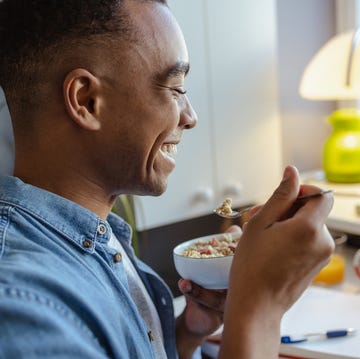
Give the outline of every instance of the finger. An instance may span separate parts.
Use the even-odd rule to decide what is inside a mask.
[[[227,290],[211,290],[203,288],[193,282],[183,279],[179,279],[178,286],[181,292],[188,298],[208,308],[213,310],[223,312],[224,310]]]
[[[263,206],[264,205],[257,205],[255,206],[250,209],[249,210],[248,214],[249,218],[253,217]]]
[[[324,218],[328,216],[330,207],[331,210],[333,201],[331,193],[323,193],[323,191],[320,187],[309,185],[302,185],[300,188],[299,195],[296,200],[293,204],[291,208],[283,219],[288,219],[294,216],[298,212],[300,208],[304,207],[304,205],[312,201],[312,205],[304,208],[308,211],[311,211],[310,207],[314,204],[314,209],[320,210],[319,214],[322,214]],[[322,196],[327,196],[325,195],[330,195],[330,201],[324,202],[325,206],[319,206],[320,201]],[[307,216],[314,216],[308,212]],[[321,218],[318,217],[312,219],[317,220]],[[331,206],[327,209],[326,208],[328,207],[326,203]],[[317,196],[310,196],[315,194]],[[322,193],[320,196],[319,193]]]
[[[313,197],[302,202],[298,209],[296,214],[296,218],[302,218],[309,223],[313,223],[314,226],[319,225],[325,222],[333,206],[334,200],[332,193],[328,193],[318,197]],[[315,193],[313,192],[307,192],[310,193]]]
[[[314,255],[316,255],[318,259],[318,265],[313,270],[315,276],[322,268],[328,264],[335,249],[335,242],[326,225],[322,225],[321,230],[319,234],[319,239],[317,242],[317,249],[312,251]]]
[[[318,187],[318,186],[303,184],[301,186],[300,184],[299,196],[309,195],[311,194],[320,192],[324,191],[324,188]]]
[[[242,233],[242,230],[240,226],[236,225],[232,225],[225,231],[228,233]]]
[[[298,195],[300,187],[299,180],[299,176],[298,172],[296,168],[292,166],[287,166],[284,171],[283,178],[280,184],[274,192],[268,201],[258,211],[253,218],[258,220],[264,227],[268,227],[275,222],[283,218],[292,206]]]

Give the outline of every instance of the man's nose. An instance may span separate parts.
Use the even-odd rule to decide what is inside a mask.
[[[185,94],[185,104],[184,108],[181,113],[181,117],[180,122],[181,120],[181,126],[185,129],[191,129],[197,125],[198,119],[197,115],[189,100]]]

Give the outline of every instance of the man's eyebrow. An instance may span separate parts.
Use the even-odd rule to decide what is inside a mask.
[[[160,80],[164,80],[180,76],[186,76],[190,69],[190,66],[188,62],[180,61],[179,61],[162,72],[157,74],[156,77]]]

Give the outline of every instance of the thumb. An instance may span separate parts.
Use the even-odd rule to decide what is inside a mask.
[[[300,188],[300,183],[298,170],[293,166],[287,166],[284,171],[283,177],[281,182],[277,188],[269,199],[259,211],[255,216],[267,227],[277,221],[281,220],[286,216],[293,205],[298,195]]]

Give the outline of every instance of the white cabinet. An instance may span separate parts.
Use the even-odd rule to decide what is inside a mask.
[[[232,197],[235,207],[255,201],[261,201],[272,192],[281,175],[280,122],[278,111],[276,63],[276,0],[264,0],[253,2],[242,0],[228,0],[224,1],[212,0],[170,0],[169,5],[182,27],[189,50],[191,69],[186,82],[189,97],[199,117],[199,124],[192,131],[185,131],[176,158],[177,166],[170,176],[167,191],[160,197],[135,197],[137,229],[142,230],[184,220],[209,213],[228,196]]]

